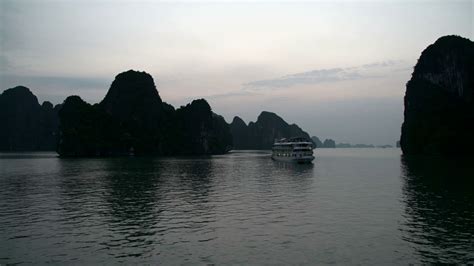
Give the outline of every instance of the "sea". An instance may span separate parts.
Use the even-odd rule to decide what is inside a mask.
[[[272,161],[269,151],[233,151],[224,155],[197,157],[132,157],[63,159],[55,153],[0,153],[0,264],[74,264],[87,265],[94,264],[229,265],[319,265],[323,264],[358,265],[394,265],[444,263],[474,264],[474,158],[406,157],[396,148],[369,148],[365,149],[316,149],[314,163],[303,165]]]

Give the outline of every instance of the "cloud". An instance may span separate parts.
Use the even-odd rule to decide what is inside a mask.
[[[110,84],[110,79],[96,78],[72,77],[43,76],[29,76],[2,74],[0,74],[0,86],[4,89],[15,86],[20,85],[35,87],[44,87],[70,89],[89,89],[107,88]]]
[[[206,98],[213,99],[219,99],[233,97],[238,97],[253,96],[262,95],[259,93],[247,91],[231,91],[231,92],[219,94],[215,94],[206,96]]]
[[[409,66],[411,67],[407,67],[397,68],[392,71],[396,72],[409,72],[414,70],[414,66]]]
[[[364,79],[382,77],[390,74],[395,68],[400,69],[400,66],[406,63],[403,61],[399,61],[389,60],[387,61],[379,62],[353,67],[340,68],[320,69],[287,75],[278,78],[254,81],[243,84],[244,89],[270,89],[290,87],[296,85],[305,85],[352,80]]]
[[[382,68],[395,66],[399,64],[401,64],[405,61],[397,60],[386,60],[388,61],[377,62],[363,65],[359,67],[362,68],[369,69],[374,68]]]

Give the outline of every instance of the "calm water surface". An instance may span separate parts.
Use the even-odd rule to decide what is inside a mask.
[[[116,263],[209,264],[398,264],[440,262],[474,263],[474,159],[402,158],[398,149],[321,149],[316,151],[316,161],[311,165],[296,165],[274,162],[267,152],[236,152],[221,156],[185,158],[154,158],[58,159],[54,153],[0,154],[0,263],[42,263],[112,264]]]

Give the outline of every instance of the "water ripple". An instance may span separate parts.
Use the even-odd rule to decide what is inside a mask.
[[[458,161],[454,164],[400,160],[400,152],[396,150],[341,150],[316,151],[317,160],[314,165],[294,165],[271,161],[268,152],[235,152],[220,156],[188,158],[156,158],[60,159],[50,154],[34,154],[0,155],[0,264],[116,264],[276,264],[365,264],[474,263],[474,196],[472,183],[467,182],[463,176],[473,176],[474,170]],[[442,177],[450,174],[460,177],[454,184]]]

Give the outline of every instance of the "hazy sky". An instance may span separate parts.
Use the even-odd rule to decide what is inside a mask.
[[[399,138],[403,112],[403,96],[414,65],[423,49],[443,35],[456,34],[473,40],[474,1],[342,1],[294,3],[290,2],[181,2],[177,3],[145,1],[14,1],[0,0],[0,91],[18,85],[26,85],[38,96],[40,101],[62,102],[68,95],[78,95],[90,103],[99,102],[105,95],[116,74],[131,69],[145,71],[153,75],[162,99],[178,107],[196,98],[207,98],[215,112],[222,114],[229,123],[236,114],[247,122],[254,121],[262,110],[275,111],[288,122],[297,123],[311,135],[334,139],[338,142],[392,144]]]

